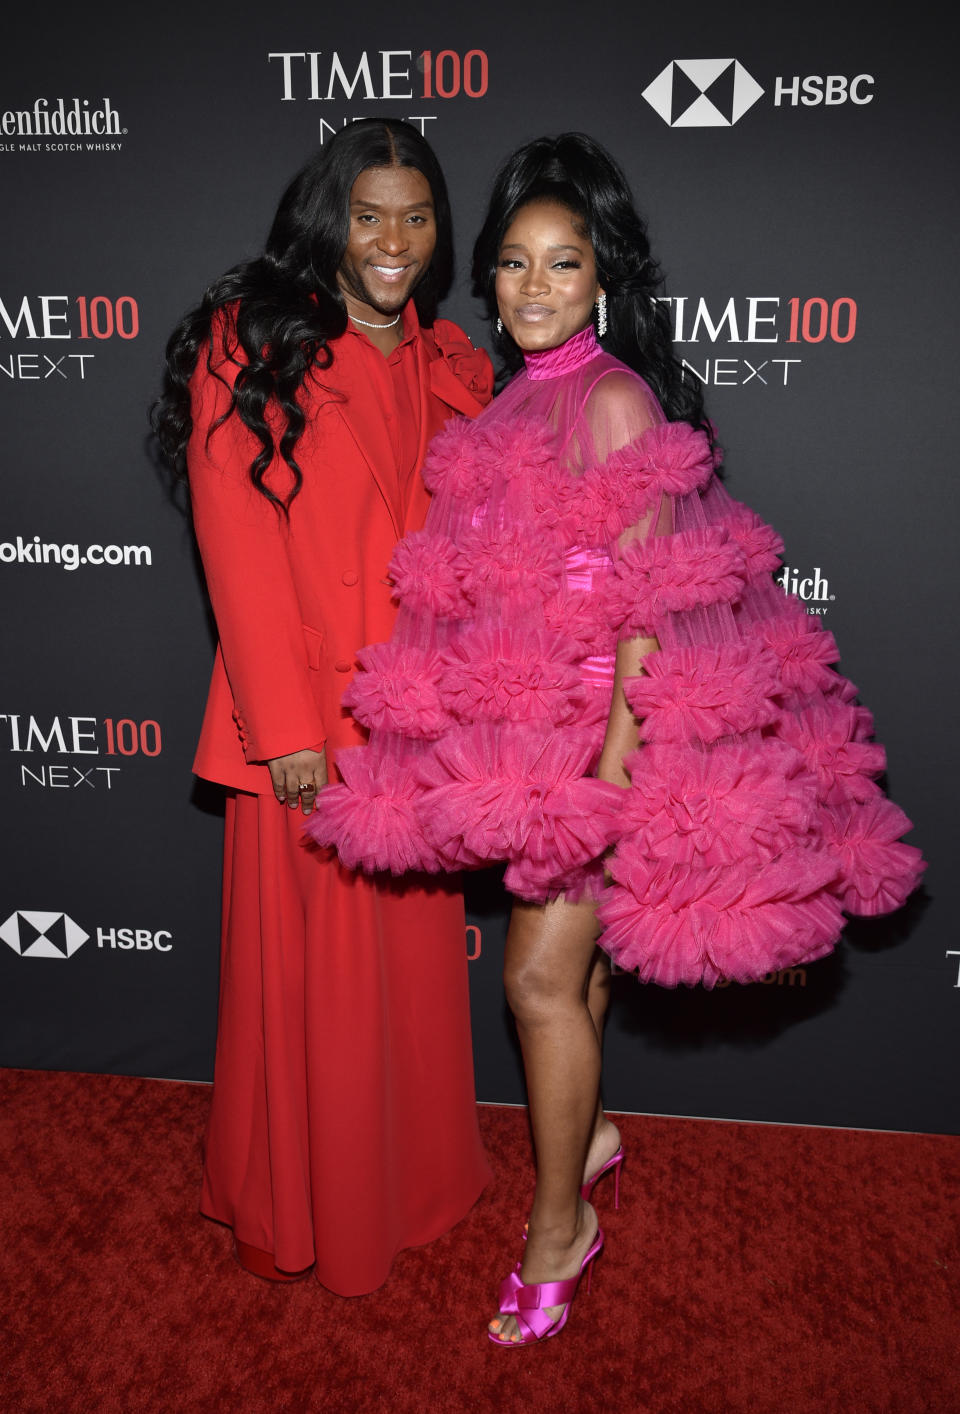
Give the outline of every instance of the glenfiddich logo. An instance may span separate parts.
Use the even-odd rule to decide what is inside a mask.
[[[106,96],[95,105],[88,99],[73,99],[37,97],[30,108],[5,111],[0,116],[0,133],[7,137],[93,137],[118,136],[125,132],[118,113]]]
[[[825,617],[829,611],[829,605],[834,603],[836,596],[831,590],[827,578],[823,576],[820,567],[814,567],[811,573],[789,565],[784,565],[775,577],[774,582],[788,595],[794,595],[803,603],[808,614]]]

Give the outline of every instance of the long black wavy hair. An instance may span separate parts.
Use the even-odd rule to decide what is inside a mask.
[[[712,429],[705,417],[701,389],[684,383],[681,365],[674,352],[668,310],[656,297],[664,289],[661,271],[651,254],[646,225],[636,209],[627,179],[615,160],[600,144],[582,132],[570,132],[529,141],[505,161],[495,178],[485,221],[474,245],[472,271],[474,295],[485,302],[493,331],[492,338],[508,372],[522,365],[522,351],[506,331],[496,332],[497,309],[495,280],[502,240],[518,209],[534,200],[552,200],[567,208],[592,242],[598,278],[607,295],[607,330],[602,346],[647,380],[671,421],[686,421],[712,435]]]
[[[294,454],[306,420],[297,395],[309,371],[329,368],[335,359],[331,343],[345,332],[349,316],[336,279],[348,241],[350,192],[357,177],[368,168],[398,165],[418,169],[428,181],[433,196],[437,238],[433,259],[413,294],[420,324],[431,327],[453,275],[453,236],[448,192],[440,165],[429,144],[414,125],[392,118],[351,123],[308,160],[283,193],[261,256],[231,268],[208,287],[199,305],[184,316],[167,341],[163,391],[151,408],[150,421],[161,450],[177,478],[186,479],[186,449],[193,427],[188,383],[204,347],[209,371],[216,375],[217,345],[222,330],[223,353],[236,355],[240,366],[226,417],[237,414],[261,444],[248,472],[255,488],[285,512],[302,486],[303,476]],[[266,474],[278,451],[291,473],[289,489],[282,495],[267,483]],[[277,444],[265,416],[271,399],[280,407],[285,423]],[[225,317],[216,318],[228,306],[237,306]]]

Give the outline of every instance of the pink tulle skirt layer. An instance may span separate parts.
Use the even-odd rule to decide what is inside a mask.
[[[400,543],[390,570],[401,607],[393,640],[366,648],[344,702],[370,731],[369,743],[339,755],[340,782],[323,792],[307,831],[354,869],[395,873],[451,871],[504,863],[506,888],[525,900],[596,898],[602,945],[619,966],[662,986],[747,982],[829,953],[841,935],[845,914],[879,914],[900,907],[925,869],[919,850],[900,841],[911,823],[876,784],[886,761],[853,685],[837,672],[834,637],[772,581],[783,546],[773,530],[730,497],[715,475],[714,453],[706,436],[684,424],[667,424],[639,379],[637,435],[611,449],[600,418],[590,419],[588,396],[604,373],[623,369],[605,354],[570,378],[539,387],[520,375],[475,424],[458,420],[436,438],[423,473],[434,496],[426,528]],[[639,635],[658,640],[640,675],[622,685],[644,742],[626,763],[632,783],[628,791],[595,777],[610,705],[617,641]]]

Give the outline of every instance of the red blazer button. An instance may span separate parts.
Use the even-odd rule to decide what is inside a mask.
[[[353,586],[358,583],[359,575],[353,571],[347,571],[342,574],[342,583],[346,586]]]
[[[335,661],[334,666],[335,671],[342,673],[350,672],[353,668],[353,664],[352,661],[343,659]]]

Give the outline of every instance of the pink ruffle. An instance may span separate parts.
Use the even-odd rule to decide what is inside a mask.
[[[744,560],[740,548],[721,527],[710,527],[632,542],[625,547],[614,562],[615,575],[605,588],[611,621],[623,625],[628,634],[654,634],[659,620],[668,612],[683,612],[702,606],[731,601],[739,597],[744,584]]]
[[[409,533],[397,546],[389,567],[389,575],[394,584],[396,595],[403,605],[416,612],[424,612],[440,617],[462,618],[469,610],[461,588],[458,572],[459,556],[452,540],[445,535],[422,531]]]
[[[636,850],[652,859],[678,865],[735,866],[750,858],[765,864],[782,852],[802,844],[816,815],[815,785],[798,754],[773,741],[758,748],[741,745],[719,746],[710,754],[685,746],[646,746],[625,759],[633,783],[621,812],[621,851]]]
[[[765,621],[757,629],[759,639],[776,657],[784,687],[804,695],[831,691],[837,683],[837,674],[828,666],[839,660],[839,653],[833,634],[821,627],[818,620],[804,613],[797,613]]]
[[[413,871],[435,872],[442,866],[436,850],[426,843],[416,805],[422,791],[409,768],[385,763],[376,764],[369,747],[361,746],[339,752],[336,763],[345,783],[329,786],[319,793],[315,809],[305,822],[304,831],[318,846],[335,846],[343,863],[349,868],[371,872],[388,871],[398,875]]]
[[[609,623],[605,600],[602,594],[568,590],[554,595],[543,604],[544,625],[551,632],[564,635],[572,641],[580,657],[614,653],[616,646],[616,635]]]
[[[530,419],[522,422],[476,424],[474,443],[478,462],[493,469],[496,473],[509,479],[522,479],[527,482],[544,473],[551,475],[556,465],[557,451],[557,435],[545,421]]]
[[[429,793],[429,809],[422,822],[428,840],[451,852],[461,863],[483,864],[499,860],[521,861],[539,877],[561,879],[604,852],[615,834],[617,817],[625,792],[618,787],[584,775],[592,745],[577,729],[553,731],[532,726],[504,726],[494,731],[475,728],[447,736],[419,766],[418,778]]]
[[[560,551],[553,540],[535,535],[530,528],[517,525],[501,526],[485,523],[465,531],[462,540],[461,566],[463,591],[473,602],[496,601],[507,614],[511,600],[516,606],[547,598],[558,591],[561,582],[563,566]]]
[[[599,942],[621,968],[638,973],[639,980],[669,987],[703,985],[709,989],[722,979],[748,984],[774,971],[810,962],[829,951],[840,936],[844,919],[838,902],[828,890],[838,868],[822,851],[797,849],[758,869],[745,859],[740,868],[664,868],[639,857],[615,858],[607,866],[615,881],[600,903],[596,914],[605,929]]]
[[[711,646],[685,647],[650,653],[644,659],[644,675],[624,680],[625,695],[637,716],[643,719],[642,733],[644,740],[657,743],[696,740],[710,743],[723,736],[746,732],[773,723],[780,713],[774,698],[779,690],[774,657],[747,644],[736,643]]]
[[[785,712],[776,726],[778,736],[801,753],[817,781],[819,798],[824,804],[841,805],[849,801],[866,801],[881,793],[873,778],[883,772],[886,762],[884,748],[879,744],[864,740],[870,719],[865,710],[830,701],[805,708],[795,714]]]
[[[918,885],[926,868],[920,849],[901,843],[899,837],[912,829],[912,823],[900,808],[885,798],[877,797],[863,804],[849,804],[823,808],[821,820],[825,845],[838,861],[841,871],[838,891],[842,907],[850,914],[872,916],[891,912],[899,908]]]
[[[686,495],[705,486],[714,470],[714,455],[706,434],[684,422],[665,422],[650,427],[631,443],[613,453],[604,465],[609,469],[621,471],[636,485],[645,491],[676,496]]]
[[[751,578],[772,572],[780,565],[784,547],[782,539],[773,528],[764,522],[761,517],[747,507],[737,503],[735,512],[723,521],[731,537],[739,545],[744,556],[746,577]]]
[[[362,724],[368,727],[417,739],[434,739],[442,734],[450,724],[450,716],[441,703],[438,687],[440,660],[437,653],[389,642],[367,646],[356,655],[363,671],[357,674],[343,695],[342,702]]]
[[[642,483],[620,453],[615,454],[599,467],[590,468],[581,475],[566,475],[565,483],[558,491],[558,498],[569,538],[587,546],[607,546],[616,540],[625,529],[635,523],[657,498],[656,489]]]
[[[453,496],[482,495],[492,483],[493,469],[489,464],[478,462],[473,432],[475,424],[465,417],[455,416],[433,438],[421,474],[427,489],[434,494],[443,491]]]
[[[604,862],[599,859],[570,871],[561,877],[556,875],[550,867],[538,867],[526,858],[509,863],[503,875],[504,886],[511,893],[531,903],[544,903],[561,896],[568,902],[574,903],[588,898],[597,902],[607,884]]]
[[[440,655],[440,694],[445,710],[462,722],[546,720],[556,724],[568,723],[583,705],[584,691],[576,664],[576,645],[544,629],[523,629],[504,624],[496,628],[474,629],[463,634]]]

